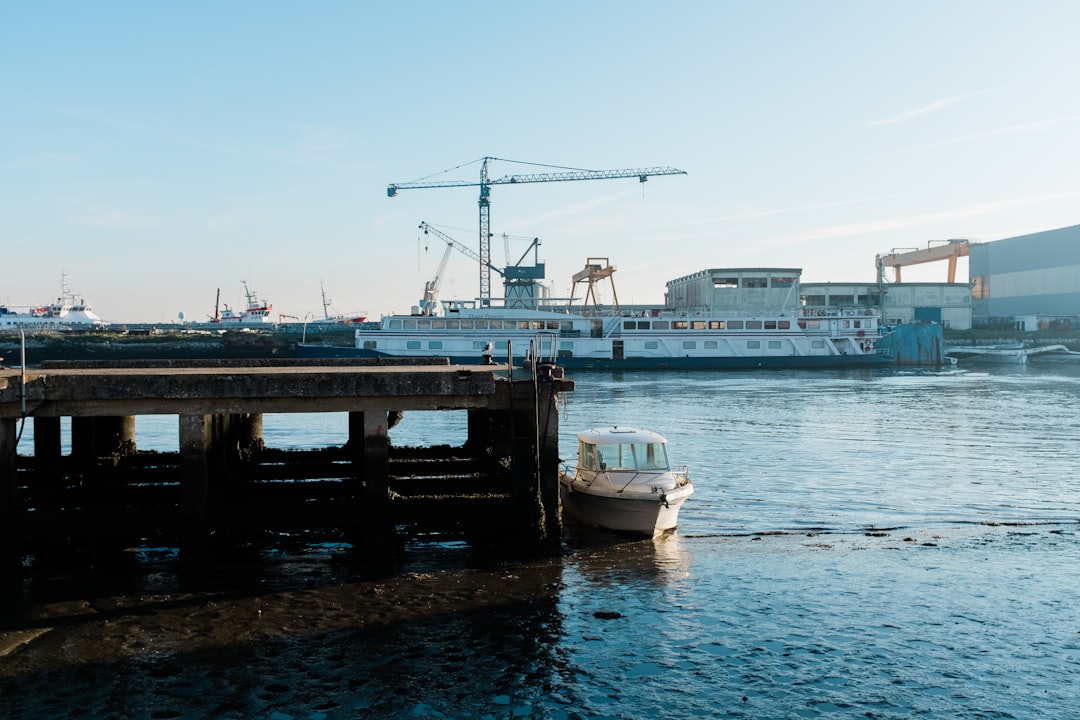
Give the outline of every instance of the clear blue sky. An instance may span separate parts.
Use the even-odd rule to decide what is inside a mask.
[[[478,181],[481,156],[576,168],[615,169],[669,165],[688,171],[684,176],[494,187],[492,198],[493,261],[505,265],[504,233],[514,262],[530,237],[539,237],[553,294],[564,295],[588,257],[610,257],[622,303],[662,302],[666,280],[714,266],[802,267],[805,281],[872,281],[875,255],[955,237],[986,241],[1080,223],[1080,4],[1072,0],[887,2],[882,0],[497,2],[6,2],[0,9],[0,303],[42,303],[59,295],[61,272],[107,321],[128,322],[202,319],[212,312],[216,291],[233,307],[243,304],[241,280],[275,304],[275,314],[320,316],[320,278],[338,311],[404,312],[417,302],[446,245],[418,239],[417,224],[427,220],[472,248],[478,244],[477,188],[408,190],[388,199],[386,185],[429,177]],[[475,298],[479,275],[473,260],[454,252],[442,288],[442,298]],[[939,263],[905,271],[905,280],[945,280]],[[496,162],[492,176],[531,170]]]

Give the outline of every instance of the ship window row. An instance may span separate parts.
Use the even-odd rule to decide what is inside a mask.
[[[712,279],[713,289],[736,289],[740,287],[744,288],[757,289],[772,287],[777,288],[791,288],[797,283],[797,278],[788,276],[775,276],[771,277],[765,276],[745,276],[741,278],[737,276],[717,276]]]
[[[561,341],[557,347],[561,356],[573,356],[574,345],[573,341]],[[785,343],[781,340],[767,340],[765,346],[769,350],[778,351],[783,349]],[[699,346],[699,341],[693,340],[684,340],[681,345],[683,350],[696,350]],[[718,350],[718,341],[714,340],[701,341],[701,347],[705,350]],[[762,348],[762,340],[746,340],[745,348],[753,350],[758,350]],[[660,343],[654,340],[644,341],[643,346],[645,350],[660,350]],[[825,349],[825,341],[820,339],[811,340],[811,346],[815,349]]]
[[[842,319],[839,326],[844,329],[874,329],[874,322],[871,320],[847,319]],[[809,320],[800,320],[799,324],[803,329],[816,330],[822,329],[822,320],[807,319]]]
[[[574,329],[572,321],[546,320],[513,320],[491,319],[453,319],[433,318],[413,319],[394,319],[389,322],[389,330],[464,330],[539,331],[547,330],[552,331],[562,330],[567,331]]]
[[[642,330],[733,330],[791,330],[791,320],[676,320],[672,321],[664,320],[625,320],[623,324],[623,331]]]
[[[484,341],[474,341],[472,344],[472,350],[479,353],[489,350],[501,352],[506,352],[511,348],[511,343],[506,340],[492,342]],[[432,350],[444,350],[444,343],[440,340],[429,340],[425,341],[417,340],[408,340],[406,343],[406,349],[411,350],[419,350],[423,349]],[[377,341],[372,340],[364,341],[364,349],[371,350],[377,349]]]

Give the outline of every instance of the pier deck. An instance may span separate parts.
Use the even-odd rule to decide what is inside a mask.
[[[493,533],[527,547],[556,545],[561,533],[558,502],[558,394],[573,391],[574,383],[559,376],[536,380],[526,371],[501,365],[453,366],[443,362],[396,365],[343,361],[152,361],[55,363],[28,370],[0,369],[0,571],[16,566],[38,549],[76,538],[93,543],[155,537],[195,556],[206,550],[209,538],[270,529],[339,528],[356,544],[391,534],[402,524],[449,526],[467,536]],[[343,447],[305,452],[266,448],[262,436],[262,413],[349,413],[349,440]],[[401,413],[418,410],[466,410],[469,437],[460,449],[395,448],[387,433]],[[135,440],[136,416],[171,415],[177,418],[179,454],[140,453]],[[20,423],[33,421],[34,456],[17,453]],[[61,421],[71,417],[70,453],[62,453]]]

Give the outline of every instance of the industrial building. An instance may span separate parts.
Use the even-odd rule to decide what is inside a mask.
[[[864,283],[801,283],[801,268],[715,268],[701,271],[667,282],[666,307],[689,313],[726,313],[733,314],[774,313],[778,308],[784,313],[797,314],[804,311],[824,315],[854,311],[878,311],[883,323],[889,325],[935,322],[951,329],[969,329],[971,325],[971,293],[967,283],[910,283],[890,284],[883,281]]]
[[[1080,224],[970,246],[969,271],[972,290],[972,312],[974,325],[1007,326],[1022,330],[1051,329],[1068,329],[1077,327],[1080,316]]]
[[[983,243],[960,239],[932,241],[924,248],[899,250],[877,257],[877,282],[839,282],[801,283],[801,269],[745,268],[704,270],[667,282],[667,307],[688,312],[716,312],[749,313],[779,308],[788,313],[800,308],[825,314],[862,309],[878,309],[883,325],[935,322],[951,330],[966,330],[976,326],[994,326],[1029,331],[1041,329],[1062,330],[1080,328],[1080,225],[1073,226]],[[929,262],[947,262],[946,282],[902,282],[902,267]],[[968,257],[969,282],[956,282],[958,259]]]

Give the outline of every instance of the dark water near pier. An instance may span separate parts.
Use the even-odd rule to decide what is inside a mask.
[[[396,573],[376,577],[357,568],[347,548],[333,543],[283,543],[261,550],[253,563],[229,565],[193,586],[180,577],[170,548],[132,549],[133,573],[76,582],[39,573],[20,587],[0,638],[0,708],[10,717],[339,719],[343,718],[1039,718],[1080,716],[1080,366],[1048,365],[1019,368],[760,373],[582,374],[560,411],[563,458],[573,457],[575,430],[614,423],[649,427],[667,436],[673,461],[690,465],[697,492],[683,509],[678,533],[662,540],[626,540],[568,525],[562,558],[523,562],[495,560],[456,543],[414,543]],[[345,417],[264,417],[267,445],[303,448],[344,442]],[[463,414],[437,413],[407,418],[392,434],[396,445],[459,442],[465,437]],[[136,427],[140,448],[175,449],[175,422],[140,418]]]

